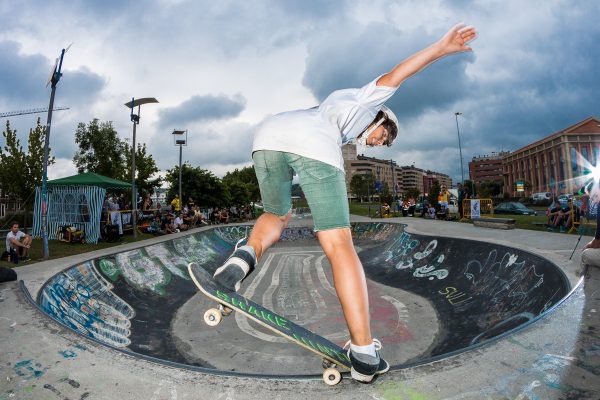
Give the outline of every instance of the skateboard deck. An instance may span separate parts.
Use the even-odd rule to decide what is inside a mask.
[[[210,325],[216,325],[221,321],[221,317],[228,315],[227,309],[242,313],[246,317],[267,328],[273,332],[299,345],[323,358],[323,366],[325,370],[323,376],[325,383],[332,385],[337,384],[341,379],[341,375],[335,366],[350,372],[351,364],[346,351],[334,343],[322,337],[276,313],[248,299],[236,292],[230,290],[219,285],[207,271],[195,263],[189,263],[188,268],[189,274],[195,284],[202,293],[222,306],[221,310],[213,309],[208,310],[204,316],[205,322]]]

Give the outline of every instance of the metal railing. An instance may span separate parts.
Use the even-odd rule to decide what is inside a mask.
[[[463,215],[461,220],[468,220],[472,219],[472,207],[476,201],[479,203],[479,217],[493,217],[493,203],[492,199],[488,198],[483,198],[481,199],[464,199],[462,204],[463,210]]]

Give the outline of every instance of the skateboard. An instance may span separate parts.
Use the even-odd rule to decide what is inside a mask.
[[[219,285],[207,271],[195,263],[190,263],[188,267],[189,275],[200,291],[209,298],[218,303],[218,308],[211,308],[204,313],[204,322],[210,326],[216,326],[221,322],[222,318],[228,316],[233,311],[238,312],[275,333],[297,344],[321,357],[324,370],[323,379],[326,384],[333,386],[340,382],[342,378],[339,368],[345,371],[350,371],[351,363],[344,349],[319,335],[290,321],[284,317],[248,299],[236,292],[230,290]]]

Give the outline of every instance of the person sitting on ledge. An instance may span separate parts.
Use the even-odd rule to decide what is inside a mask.
[[[10,261],[17,264],[19,260],[24,261],[29,261],[29,251],[32,241],[31,236],[19,230],[19,224],[16,220],[11,223],[11,230],[6,237],[6,250],[9,254],[11,258]]]

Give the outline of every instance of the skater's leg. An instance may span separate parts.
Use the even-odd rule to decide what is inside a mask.
[[[320,243],[332,266],[334,283],[351,338],[348,355],[352,364],[352,377],[362,382],[370,382],[376,374],[380,374],[389,370],[389,364],[379,356],[380,343],[372,338],[370,327],[369,307],[366,281],[362,265],[354,248],[351,235],[345,179],[343,171],[319,161],[303,158],[291,164],[295,171],[299,173],[301,186],[310,206],[315,228]]]
[[[253,271],[255,265],[269,247],[279,239],[283,230],[287,225],[291,217],[291,189],[293,172],[288,163],[287,153],[272,151],[258,151],[253,154],[255,170],[259,184],[264,211],[255,224],[246,245],[237,248],[223,266],[219,267],[215,272],[214,276],[216,281],[227,288],[237,291],[243,279]]]
[[[333,276],[335,287],[348,327],[352,344],[359,346],[370,345],[373,341],[370,328],[369,303],[365,276],[362,265],[357,255],[353,245],[350,228],[334,229],[318,232],[318,239],[332,267]]]
[[[284,216],[278,216],[267,212],[261,215],[257,220],[253,228],[247,243],[250,246],[254,249],[257,260],[260,260],[265,251],[272,245],[279,240],[282,232],[287,226],[291,217],[291,211]]]

